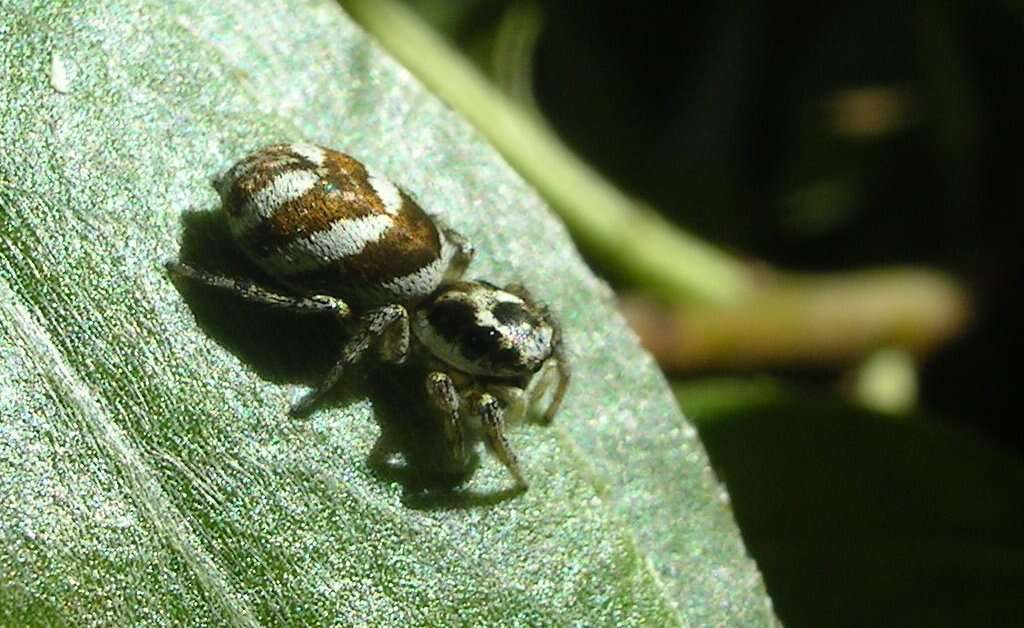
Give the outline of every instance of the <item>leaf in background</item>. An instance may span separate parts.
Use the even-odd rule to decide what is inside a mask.
[[[1021,525],[1020,502],[1024,463],[971,433],[932,421],[893,418],[819,395],[809,394],[765,381],[724,380],[689,383],[677,389],[681,404],[699,427],[714,464],[728,484],[736,514],[753,555],[758,559],[779,615],[788,627],[833,625],[910,627],[1023,625],[1024,620],[1024,529]]]
[[[607,288],[593,278],[536,195],[473,131],[370,43],[333,3],[296,0],[273,3],[120,0],[108,3],[40,2],[5,7],[0,42],[0,342],[0,623],[172,623],[569,624],[773,624],[770,604],[692,429],[685,423],[660,375],[614,311]],[[511,434],[533,486],[526,494],[503,500],[509,477],[489,456],[465,486],[451,491],[427,490],[434,432],[417,406],[405,401],[406,380],[383,369],[356,378],[307,420],[287,419],[289,400],[323,373],[340,336],[332,324],[262,311],[193,285],[176,290],[159,265],[180,253],[218,270],[243,270],[223,236],[209,179],[245,153],[265,143],[300,139],[344,149],[387,173],[477,244],[474,274],[500,282],[522,280],[562,317],[577,375],[555,427],[520,429]],[[377,460],[392,441],[398,455]]]

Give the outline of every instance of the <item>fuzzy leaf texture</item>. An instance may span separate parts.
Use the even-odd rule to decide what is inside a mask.
[[[540,199],[474,131],[378,49],[331,1],[289,0],[268,3],[122,0],[100,3],[38,1],[0,4],[0,507],[0,624],[421,625],[464,624],[773,625],[770,603],[693,429],[685,422],[661,376],[614,310],[608,289],[592,276]],[[409,391],[417,380],[368,366],[306,419],[287,418],[288,404],[327,370],[342,334],[331,321],[269,312],[197,286],[174,284],[161,269],[162,261],[182,255],[217,271],[246,271],[224,235],[210,178],[250,151],[269,142],[306,140],[345,150],[387,174],[474,242],[478,255],[469,275],[527,284],[563,320],[576,373],[565,407],[552,427],[521,426],[510,434],[533,486],[524,495],[509,495],[510,477],[489,455],[462,486],[435,486],[430,479],[439,435]]]

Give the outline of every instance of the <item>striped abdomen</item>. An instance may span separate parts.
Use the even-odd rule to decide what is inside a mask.
[[[415,301],[429,294],[441,283],[452,255],[452,248],[431,218],[401,189],[344,153],[306,144],[273,145],[251,154],[232,167],[217,184],[232,235],[243,251],[263,270],[296,290],[339,297],[363,305]]]

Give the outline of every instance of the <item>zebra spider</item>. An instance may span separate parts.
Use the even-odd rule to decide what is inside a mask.
[[[442,424],[452,463],[462,469],[467,461],[467,434],[479,434],[521,487],[528,485],[506,435],[506,423],[522,419],[557,378],[557,385],[541,420],[551,422],[559,407],[571,378],[557,321],[519,285],[500,288],[488,282],[460,280],[474,254],[470,245],[458,234],[424,212],[406,192],[346,154],[309,144],[283,144],[266,147],[242,159],[215,182],[233,241],[248,258],[285,288],[279,291],[241,279],[217,275],[175,260],[165,264],[169,273],[231,292],[245,300],[302,314],[321,313],[355,321],[353,333],[343,345],[339,359],[322,382],[291,407],[293,416],[311,409],[372,347],[385,362],[399,364],[414,352],[424,361],[427,394]]]

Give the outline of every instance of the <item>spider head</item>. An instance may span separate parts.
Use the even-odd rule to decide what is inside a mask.
[[[536,372],[553,353],[556,333],[543,308],[522,297],[482,281],[464,281],[444,285],[419,307],[413,319],[413,331],[420,342],[437,358],[463,372],[475,375],[498,377],[515,377],[528,376]]]

